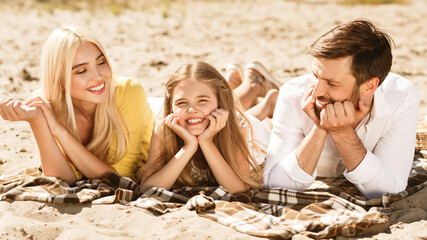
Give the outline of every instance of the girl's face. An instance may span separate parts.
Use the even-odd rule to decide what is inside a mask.
[[[209,120],[206,118],[210,113],[218,108],[218,100],[215,91],[205,83],[195,80],[183,80],[175,88],[173,92],[172,105],[172,112],[180,117],[177,123],[182,126],[193,135],[198,136],[209,126]]]
[[[82,42],[77,49],[75,55],[73,63],[71,79],[71,96],[75,105],[83,105],[87,104],[95,106],[97,104],[105,102],[108,96],[111,78],[111,71],[105,57],[95,44],[88,42]]]

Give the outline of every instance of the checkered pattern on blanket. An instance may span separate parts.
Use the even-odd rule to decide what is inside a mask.
[[[5,200],[9,201],[18,200],[24,201],[28,200],[51,203],[89,203],[99,199],[103,199],[103,203],[113,203],[121,201],[123,199],[135,199],[140,195],[138,191],[139,186],[128,178],[121,177],[116,174],[112,174],[104,179],[100,179],[84,180],[76,182],[75,186],[69,186],[65,180],[52,177],[44,177],[38,168],[30,168],[21,170],[17,175],[0,175],[0,188],[1,200]],[[111,196],[108,198],[103,198],[106,196]],[[123,189],[128,191],[121,191]]]
[[[131,180],[112,174],[104,179],[78,181],[74,186],[70,186],[63,180],[50,177],[43,177],[38,169],[26,169],[18,175],[0,175],[0,188],[1,200],[29,200],[52,203],[87,203],[100,204],[119,203],[146,209],[156,215],[160,215],[184,208],[196,211],[199,216],[207,218],[249,235],[277,238],[289,238],[296,234],[302,234],[314,238],[325,238],[337,236],[354,236],[358,233],[376,224],[388,221],[389,205],[394,202],[414,193],[425,187],[427,183],[427,171],[420,169],[413,170],[408,182],[408,188],[400,194],[386,194],[371,200],[365,199],[354,186],[343,178],[319,178],[305,191],[296,191],[279,188],[258,190],[252,190],[242,194],[231,195],[222,187],[184,187],[169,191],[165,189],[153,187],[140,195],[138,185]]]

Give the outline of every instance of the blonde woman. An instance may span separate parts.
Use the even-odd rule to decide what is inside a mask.
[[[107,174],[115,172],[123,176],[135,179],[134,172],[146,160],[154,122],[153,115],[147,102],[144,90],[136,80],[122,77],[114,76],[107,56],[100,42],[93,36],[79,29],[71,27],[57,28],[48,38],[43,48],[41,63],[41,77],[42,87],[41,96],[34,97],[22,102],[12,98],[0,98],[0,114],[5,120],[16,121],[22,120],[29,122],[38,146],[44,175],[61,178],[72,184],[83,178],[101,178]]]
[[[164,101],[164,118],[157,122],[153,135],[146,167],[142,174],[141,191],[154,186],[170,189],[173,185],[198,186],[210,186],[221,185],[231,193],[244,192],[251,188],[262,188],[261,169],[255,155],[255,145],[253,141],[251,124],[236,104],[233,91],[227,82],[215,68],[205,62],[197,62],[182,66],[173,73],[166,84],[166,95]]]

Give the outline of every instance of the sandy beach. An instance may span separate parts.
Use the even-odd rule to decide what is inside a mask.
[[[85,26],[96,34],[103,44],[112,62],[114,74],[134,77],[140,81],[149,97],[163,97],[164,84],[171,72],[182,64],[198,60],[209,62],[223,73],[228,63],[233,62],[244,64],[257,59],[270,69],[273,75],[283,83],[299,75],[309,72],[310,60],[305,54],[308,47],[316,38],[336,25],[358,18],[368,18],[390,34],[395,44],[392,72],[402,75],[413,82],[421,96],[419,119],[427,115],[427,29],[425,25],[427,17],[427,0],[409,2],[405,4],[377,5],[346,5],[320,0],[294,1],[273,0],[235,1],[216,0],[206,1],[175,1],[167,5],[158,3],[136,9],[129,8],[121,9],[119,13],[105,7],[78,11],[59,8],[44,10],[34,1],[21,5],[0,1],[0,97],[11,96],[24,100],[40,87],[40,69],[39,60],[43,44],[53,29],[69,22]],[[251,239],[257,238],[236,231],[205,218],[198,217],[194,211],[182,210],[157,217],[142,209],[117,204],[109,205],[56,205],[33,202],[0,202],[0,239]],[[425,239],[427,235],[427,188],[393,204],[390,221],[367,230],[359,236],[369,239]],[[14,173],[23,168],[40,166],[34,138],[28,124],[24,122],[8,122],[0,118],[0,174]],[[305,239],[302,235],[294,239]]]

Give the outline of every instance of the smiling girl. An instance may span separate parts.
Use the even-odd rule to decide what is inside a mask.
[[[250,188],[261,188],[261,169],[254,156],[251,146],[255,146],[252,140],[252,128],[248,120],[236,105],[232,90],[226,81],[216,69],[204,62],[197,62],[192,64],[184,65],[173,73],[166,85],[166,95],[164,101],[164,118],[157,123],[151,141],[150,152],[145,169],[142,174],[141,191],[154,186],[170,189],[174,184],[189,186],[204,186],[221,185],[231,193],[236,193],[246,191]]]
[[[22,102],[12,98],[0,98],[0,114],[5,120],[29,122],[38,146],[44,175],[61,178],[72,184],[84,177],[89,178],[101,178],[112,172],[134,179],[134,173],[138,166],[142,164],[147,157],[150,139],[154,123],[154,119],[147,102],[144,90],[137,81],[127,78],[114,76],[107,56],[100,42],[94,37],[80,29],[69,27],[57,28],[48,38],[43,48],[41,63],[41,75],[42,89],[41,96],[34,97]]]

